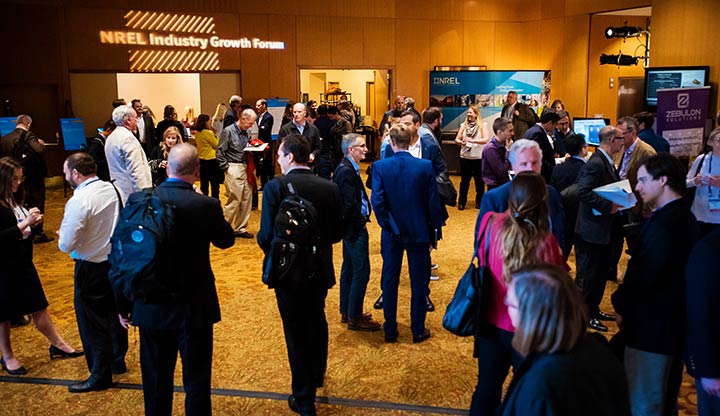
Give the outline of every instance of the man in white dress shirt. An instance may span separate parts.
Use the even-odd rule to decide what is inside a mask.
[[[123,105],[113,110],[112,118],[117,127],[108,137],[105,146],[105,152],[111,179],[119,189],[124,203],[130,194],[152,186],[151,172],[146,155],[137,139],[133,133],[137,128],[137,115],[135,110],[129,106]]]

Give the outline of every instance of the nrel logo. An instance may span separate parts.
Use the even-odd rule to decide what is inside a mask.
[[[443,77],[435,76],[437,77],[433,77],[433,85],[460,85],[459,79],[456,77]]]
[[[680,108],[688,108],[690,104],[690,94],[688,93],[679,93],[677,97],[677,107]]]

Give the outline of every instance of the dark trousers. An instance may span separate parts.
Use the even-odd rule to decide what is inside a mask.
[[[607,280],[617,268],[617,264],[612,264],[612,259],[614,255],[614,251],[613,244],[597,244],[588,242],[582,239],[581,235],[576,235],[575,243],[576,263],[576,282],[581,289],[585,299],[591,318],[596,318],[599,311],[599,306],[603,297]]]
[[[366,228],[363,229],[358,237],[354,242],[343,238],[343,261],[340,276],[340,314],[346,314],[352,318],[361,318],[363,311],[363,307],[366,290],[370,275],[369,244],[368,232]]]
[[[468,159],[460,158],[460,168],[461,178],[458,202],[459,205],[466,205],[471,178],[474,182],[475,189],[476,193],[475,202],[478,207],[484,193],[485,185],[482,176],[482,159]]]
[[[327,152],[320,152],[314,163],[316,172],[318,176],[328,179],[330,179],[334,171],[333,166],[333,161],[331,153]]]
[[[211,415],[211,375],[213,344],[213,328],[211,324],[201,328],[191,328],[187,325],[179,329],[162,330],[140,327],[140,359],[145,409],[146,416],[171,416],[174,384],[174,372],[179,351],[182,364],[183,386],[186,394],[185,403],[185,416]]]
[[[275,175],[275,164],[276,150],[275,141],[270,140],[268,146],[263,153],[262,160],[260,164],[259,163],[260,168],[259,170],[261,182],[261,186],[263,186],[269,181],[273,179]]]
[[[200,188],[202,193],[207,196],[209,195],[213,198],[219,199],[220,193],[220,186],[224,181],[224,174],[220,168],[217,159],[205,160],[200,159]]]
[[[113,348],[113,321],[118,321],[116,313],[112,288],[108,279],[109,262],[95,263],[84,261],[76,261],[74,276],[75,280],[74,303],[78,328],[86,360],[92,381],[103,383],[111,381],[112,377],[111,371],[114,359]],[[125,332],[125,340],[127,336]]]
[[[700,227],[701,237],[703,237],[709,234],[720,226],[720,224],[709,223],[698,221],[699,229]]]
[[[501,403],[502,387],[511,365],[516,369],[523,359],[512,347],[511,343],[514,334],[496,327],[486,322],[482,322],[475,337],[475,354],[478,359],[478,381],[473,395],[469,414],[481,416],[497,414]]]
[[[328,345],[328,327],[325,315],[325,300],[327,296],[327,285],[325,279],[316,278],[305,281],[303,285],[283,287],[276,287],[275,292],[279,311],[282,319],[292,378],[292,393],[302,411],[312,413],[315,408],[316,388],[323,386],[327,363]]]
[[[46,189],[45,186],[45,181],[44,177],[27,177],[24,183],[25,189],[25,205],[31,208],[36,207],[44,214]],[[42,222],[34,227],[36,234],[43,234],[43,222]]]
[[[393,338],[397,332],[397,306],[399,279],[402,263],[403,251],[407,252],[411,291],[411,331],[416,336],[424,333],[427,308],[428,285],[430,273],[430,262],[429,243],[404,243],[395,237],[389,232],[383,230],[381,236],[381,253],[383,261],[381,283],[383,293],[384,329],[386,337]]]

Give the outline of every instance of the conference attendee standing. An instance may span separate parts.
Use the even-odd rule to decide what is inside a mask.
[[[173,206],[174,224],[172,231],[175,240],[183,243],[160,248],[156,262],[155,278],[168,292],[167,299],[161,303],[134,302],[130,316],[133,324],[140,328],[140,358],[146,416],[171,415],[175,367],[179,351],[181,357],[186,415],[211,415],[211,379],[213,340],[213,325],[220,321],[220,308],[209,256],[209,244],[222,249],[230,247],[235,243],[232,229],[224,219],[219,201],[199,194],[192,188],[199,175],[199,161],[196,148],[189,144],[179,144],[171,150],[168,159],[168,179],[157,187],[154,193],[165,204]]]
[[[699,155],[694,161],[688,172],[686,180],[686,184],[688,188],[696,187],[691,209],[699,223],[702,235],[705,235],[720,227],[720,128],[716,128],[709,135],[707,143],[711,150],[704,154]]]
[[[717,277],[718,273],[717,257],[720,244],[720,229],[716,229],[696,243],[689,256],[685,272],[686,278],[687,338],[685,363],[689,374],[694,377],[697,395],[698,412],[700,416],[720,416],[720,334],[717,330],[720,326],[720,281]]]
[[[259,99],[255,105],[255,110],[258,116],[256,121],[258,128],[258,139],[268,144],[267,148],[263,151],[261,160],[257,167],[260,172],[261,186],[262,187],[275,176],[275,166],[274,162],[275,156],[275,143],[272,139],[272,131],[274,123],[274,117],[268,110],[266,99]]]
[[[340,162],[333,175],[333,181],[339,186],[343,199],[343,220],[344,224],[343,233],[343,261],[340,277],[340,305],[341,321],[348,324],[350,330],[371,331],[380,330],[380,324],[372,320],[371,314],[365,314],[363,309],[365,295],[370,273],[369,246],[369,238],[366,225],[369,221],[371,210],[371,205],[360,175],[360,161],[364,159],[367,152],[367,148],[364,138],[357,134],[350,133],[342,137],[341,147],[345,156]]]
[[[655,118],[653,114],[649,112],[641,112],[634,115],[637,120],[639,130],[637,134],[639,138],[652,147],[657,153],[670,151],[670,146],[668,141],[661,136],[655,133],[652,128],[655,120]]]
[[[119,190],[124,201],[133,193],[152,186],[152,179],[150,167],[146,156],[139,142],[132,133],[136,129],[137,117],[135,110],[128,106],[123,105],[113,109],[112,118],[117,127],[108,137],[104,149],[111,179]]]
[[[618,173],[621,180],[627,179],[632,189],[635,189],[637,182],[637,172],[641,163],[650,157],[655,156],[656,152],[651,146],[639,139],[638,134],[639,129],[637,120],[633,117],[623,117],[618,120],[617,127],[621,132],[623,136],[623,151],[616,156],[616,160],[618,167]],[[642,198],[636,193],[638,202],[628,213],[628,222],[634,222],[641,221],[647,210],[643,210],[643,205]]]
[[[624,361],[630,392],[630,399],[633,415],[661,414],[665,415],[677,413],[677,398],[680,387],[682,372],[681,353],[684,347],[684,335],[686,331],[685,270],[690,251],[699,236],[699,229],[695,219],[682,197],[685,188],[684,167],[678,159],[666,152],[641,163],[637,172],[637,191],[652,214],[643,226],[628,264],[624,280],[612,296],[617,322],[621,329],[625,343]]]
[[[621,223],[618,213],[619,206],[597,195],[592,189],[619,181],[619,177],[612,161],[612,156],[621,150],[623,142],[622,132],[614,126],[605,126],[599,133],[600,144],[597,150],[579,172],[577,182],[578,197],[580,201],[575,229],[576,234],[575,247],[577,269],[576,282],[581,288],[588,307],[590,320],[588,326],[594,330],[606,332],[608,328],[600,320],[613,320],[616,316],[600,311],[599,306],[604,294],[606,282],[617,266],[612,260],[616,245],[622,245]]]
[[[110,175],[104,149],[107,138],[114,130],[116,128],[115,124],[112,120],[108,120],[105,124],[102,131],[89,141],[86,150],[89,155],[93,158],[97,166],[97,175],[101,180],[110,181]]]
[[[501,111],[501,116],[512,121],[514,128],[515,137],[522,138],[527,130],[536,123],[536,116],[533,110],[526,104],[518,102],[518,94],[514,90],[507,93],[506,102]]]
[[[143,105],[140,99],[132,99],[131,104],[132,108],[136,111],[137,117],[137,128],[134,132],[141,144],[147,156],[149,156],[150,152],[160,143],[156,141],[155,126],[152,117],[143,111]]]
[[[278,140],[282,141],[284,137],[293,134],[297,134],[306,138],[310,144],[311,148],[311,153],[309,157],[309,163],[313,164],[320,154],[321,148],[321,140],[319,130],[313,125],[306,121],[307,111],[306,106],[301,103],[297,103],[291,106],[292,119],[281,126],[278,135]]]
[[[164,119],[158,123],[155,130],[156,134],[156,143],[163,143],[164,134],[165,130],[171,126],[176,127],[181,133],[183,142],[187,142],[188,139],[186,130],[184,125],[177,119],[178,115],[175,109],[172,105],[166,105],[164,109]]]
[[[480,123],[480,114],[478,108],[474,106],[471,106],[467,109],[465,121],[460,126],[455,141],[460,147],[460,166],[461,178],[458,202],[458,209],[461,210],[465,209],[471,178],[474,182],[475,190],[475,208],[479,208],[482,197],[484,193],[485,184],[482,177],[482,157],[484,146],[490,140],[484,134],[483,127]]]
[[[553,135],[559,116],[555,111],[549,110],[545,110],[541,116],[540,121],[525,132],[523,138],[537,142],[542,152],[542,162],[541,173],[546,182],[549,183],[552,176],[552,172],[555,166],[555,158],[556,152],[554,148],[554,142]]]
[[[89,153],[73,153],[65,160],[63,168],[65,179],[74,190],[73,195],[66,203],[62,223],[60,227],[58,245],[61,251],[68,253],[75,262],[74,278],[75,282],[74,303],[78,327],[90,375],[85,381],[69,386],[69,392],[76,393],[103,390],[112,386],[112,374],[126,373],[125,356],[128,347],[127,332],[118,321],[113,292],[108,276],[110,266],[107,260],[111,249],[110,241],[120,210],[118,194],[112,184],[101,180],[97,175],[97,167]]]
[[[494,137],[490,139],[489,143],[484,146],[482,153],[482,178],[489,191],[510,181],[509,172],[511,166],[507,156],[507,147],[512,141],[514,134],[514,128],[510,120],[505,118],[499,117],[493,123],[493,127]]]
[[[436,237],[436,233],[443,225],[441,205],[431,161],[415,157],[408,151],[414,130],[401,122],[390,129],[390,145],[395,155],[376,162],[373,166],[371,202],[379,225],[382,229],[381,238],[381,253],[383,260],[381,284],[383,292],[385,342],[396,342],[399,335],[396,316],[399,279],[403,253],[407,252],[410,274],[411,296],[411,329],[414,343],[422,342],[430,337],[430,332],[425,326],[430,268],[430,246]]]
[[[219,142],[211,123],[209,115],[205,114],[200,114],[194,127],[195,133],[195,141],[198,151],[200,162],[200,190],[204,195],[219,199],[220,195],[220,185],[224,180],[224,172],[220,170],[216,155],[216,150]]]
[[[503,382],[507,376],[511,363],[516,370],[521,360],[510,344],[515,330],[510,318],[505,299],[512,272],[524,266],[542,263],[559,265],[569,269],[563,258],[558,242],[550,231],[547,203],[548,189],[539,173],[526,171],[519,173],[511,183],[507,211],[493,213],[489,212],[482,218],[480,231],[475,236],[477,243],[477,256],[484,262],[488,233],[490,238],[486,265],[490,272],[485,281],[488,286],[486,300],[476,324],[474,355],[478,360],[478,380],[472,399],[470,415],[496,415],[500,402]]]
[[[263,191],[261,225],[257,240],[265,255],[264,268],[271,267],[267,263],[271,258],[270,253],[272,242],[276,234],[275,221],[280,204],[289,191],[283,181],[289,182],[297,195],[311,202],[319,217],[318,230],[313,230],[317,239],[317,254],[313,260],[314,273],[307,275],[299,268],[294,268],[287,278],[274,287],[279,311],[282,321],[292,376],[292,393],[288,398],[289,407],[295,412],[304,415],[315,415],[316,389],[323,386],[327,363],[328,343],[328,328],[325,313],[325,301],[328,289],[335,284],[332,245],[342,239],[343,227],[342,220],[343,200],[338,187],[331,181],[314,175],[308,166],[311,150],[310,145],[306,138],[292,133],[280,143],[277,155],[284,179],[276,178],[267,183]]]
[[[223,118],[223,123],[222,128],[223,130],[228,127],[238,122],[240,115],[242,111],[241,107],[243,98],[238,95],[232,95],[229,99],[228,107]]]

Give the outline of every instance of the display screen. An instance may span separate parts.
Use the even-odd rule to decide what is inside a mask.
[[[0,117],[0,136],[4,136],[15,130],[16,126],[16,121],[17,117]]]
[[[579,118],[577,117],[573,119],[573,129],[575,133],[584,135],[585,137],[586,143],[593,145],[598,146],[600,142],[599,137],[599,133],[602,128],[609,124],[609,119],[591,118]]]
[[[677,67],[645,68],[645,106],[651,108],[657,106],[657,89],[687,88],[698,87],[708,85],[709,66],[700,66],[698,67]]]
[[[76,151],[84,149],[86,145],[86,139],[84,129],[84,124],[81,118],[62,118],[60,120],[64,149],[67,151]]]

